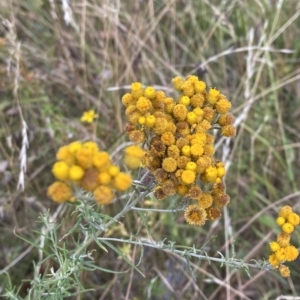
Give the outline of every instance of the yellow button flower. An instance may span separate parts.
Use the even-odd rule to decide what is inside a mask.
[[[125,191],[130,187],[132,183],[132,179],[130,175],[122,172],[120,172],[114,179],[113,184],[115,189],[119,191]]]
[[[67,180],[69,178],[69,174],[70,168],[68,164],[64,161],[59,161],[55,163],[54,164],[52,168],[52,172],[57,179],[62,180]]]
[[[74,165],[70,167],[69,176],[70,180],[76,181],[80,180],[84,176],[84,172],[83,168],[79,167],[81,166]]]
[[[98,118],[98,116],[95,112],[94,110],[90,110],[85,112],[84,112],[80,119],[82,123],[83,122],[92,123],[94,119]]]
[[[96,202],[101,205],[107,205],[111,203],[114,197],[114,195],[112,191],[109,187],[101,185],[94,190],[93,195]]]
[[[184,171],[183,171],[181,175],[181,180],[182,178],[183,183],[187,184],[191,184],[195,182],[196,177],[196,173],[194,171],[190,170],[186,170]]]
[[[65,201],[70,201],[72,198],[72,191],[70,187],[65,183],[56,181],[48,187],[47,193],[50,198],[54,201],[60,203],[67,202]]]

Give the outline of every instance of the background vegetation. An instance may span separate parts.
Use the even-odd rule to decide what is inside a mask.
[[[58,147],[75,140],[95,139],[103,149],[111,152],[127,140],[122,130],[125,120],[120,98],[126,92],[131,82],[136,81],[170,90],[172,76],[194,74],[206,81],[208,86],[217,87],[231,100],[238,130],[237,138],[218,143],[218,156],[229,165],[226,183],[231,202],[220,221],[206,224],[202,229],[185,224],[182,214],[142,213],[131,211],[105,233],[105,237],[128,238],[132,235],[155,241],[172,241],[179,245],[201,248],[205,243],[205,252],[212,257],[220,257],[217,250],[227,257],[234,257],[246,261],[268,259],[269,244],[279,230],[275,220],[279,207],[289,203],[299,214],[300,158],[300,17],[300,3],[296,0],[211,1],[173,0],[168,1],[154,0],[129,1],[107,0],[75,0],[71,1],[37,0],[9,0],[0,2],[1,21],[0,30],[0,237],[0,295],[9,294],[11,299],[26,297],[33,278],[46,276],[55,265],[49,256],[41,259],[40,252],[34,245],[40,245],[47,223],[38,222],[40,215],[49,209],[49,217],[61,226],[46,247],[50,254],[54,243],[75,226],[78,217],[72,205],[57,206],[46,197],[47,186],[54,180],[50,171]],[[145,247],[143,251],[135,245],[113,243],[116,248],[144,273],[145,279],[114,251],[104,252],[94,242],[89,248],[95,264],[102,268],[127,273],[113,274],[97,270],[79,270],[74,295],[68,299],[273,299],[281,295],[300,296],[299,258],[290,265],[292,276],[288,279],[281,278],[277,272],[250,268],[251,279],[246,272],[215,263],[191,258],[189,265],[182,256],[169,252]],[[97,122],[88,127],[79,122],[82,112],[93,108],[100,114]],[[17,188],[22,163],[18,158],[27,156],[24,190]],[[117,201],[101,212],[114,217],[122,209],[123,201]],[[64,241],[67,249],[76,248],[79,243],[75,234]],[[23,119],[27,124],[28,148],[25,147]],[[299,247],[300,230],[294,233],[295,244]],[[87,291],[82,294],[76,292],[80,282]],[[151,204],[153,208],[163,208],[155,199]],[[138,202],[141,207],[150,203],[148,198]],[[177,204],[171,201],[164,208],[174,208]]]

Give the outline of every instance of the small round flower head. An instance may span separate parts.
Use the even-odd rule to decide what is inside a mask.
[[[204,116],[204,112],[201,108],[197,107],[193,109],[193,111],[197,116],[198,120],[197,118],[197,122],[201,122],[203,120]]]
[[[213,166],[209,166],[201,176],[201,178],[203,182],[207,182],[208,184],[208,182],[213,183],[216,181],[217,177],[217,168]]]
[[[128,133],[137,129],[137,126],[136,125],[129,122],[128,121],[125,125],[124,131],[128,134]]]
[[[207,99],[209,103],[213,105],[214,104],[217,102],[220,94],[220,91],[216,90],[218,89],[212,88],[211,88],[208,93],[207,95]]]
[[[196,108],[201,108],[203,105],[205,101],[204,95],[201,93],[197,93],[190,98],[191,100],[191,105]]]
[[[168,114],[172,114],[173,112],[173,110],[176,104],[173,98],[167,97],[166,99],[165,97],[164,104],[165,104],[164,108],[166,113]]]
[[[195,182],[196,177],[196,173],[194,171],[188,170],[184,170],[181,175],[181,179],[183,183],[187,184],[191,184]]]
[[[178,133],[184,136],[188,135],[190,132],[190,127],[188,123],[189,122],[184,121],[180,121],[176,123],[176,129],[177,133]]]
[[[183,137],[179,137],[181,138],[177,139],[176,144],[177,147],[181,150],[185,145],[189,145],[189,141],[185,138]]]
[[[190,158],[186,156],[179,156],[176,160],[177,164],[177,167],[181,169],[185,169],[185,168],[187,164],[190,160]]]
[[[160,135],[164,133],[166,128],[168,124],[168,122],[165,118],[157,117],[154,125],[152,129],[155,134]]]
[[[143,125],[147,124],[146,123],[146,117],[144,116],[140,116],[138,119],[138,124]]]
[[[300,218],[298,214],[294,213],[290,213],[292,214],[289,214],[287,219],[289,223],[293,225],[294,226],[300,225],[299,224]]]
[[[137,99],[143,95],[143,88],[141,83],[139,82],[135,82],[131,84],[131,93],[133,97],[133,98]]]
[[[124,151],[126,155],[133,156],[141,159],[145,154],[145,151],[139,146],[135,145],[131,145],[127,147]]]
[[[148,127],[150,127],[150,128],[154,126],[156,121],[156,117],[154,115],[150,115],[146,117],[145,125]]]
[[[152,103],[151,102],[148,98],[144,97],[140,97],[137,102],[136,105],[137,109],[142,113],[144,113],[148,112],[153,109]]]
[[[119,191],[126,191],[132,184],[132,179],[130,175],[123,172],[121,172],[116,176],[114,177],[113,184],[114,188]]]
[[[96,153],[93,157],[93,166],[97,168],[100,171],[106,170],[110,165],[111,164],[110,157],[108,153],[104,151],[103,151]]]
[[[221,212],[220,209],[212,206],[206,209],[207,214],[207,218],[208,220],[212,220],[212,221],[217,219],[221,216]]]
[[[231,107],[231,102],[227,100],[225,96],[221,97],[220,98],[216,104],[215,105],[216,110],[218,114],[226,114],[229,110]]]
[[[126,107],[130,105],[131,104],[133,104],[134,100],[133,96],[129,93],[127,93],[124,95],[123,96],[121,100],[122,102]]]
[[[278,244],[282,247],[286,247],[289,246],[290,242],[290,235],[287,233],[283,232],[277,235],[277,240]]]
[[[206,89],[206,83],[202,81],[199,81],[194,83],[195,92],[198,93],[203,93]]]
[[[227,205],[230,201],[230,197],[226,194],[222,193],[218,193],[214,195],[213,196],[214,204],[219,207],[223,207]]]
[[[57,160],[65,161],[66,163],[70,164],[70,165],[74,163],[74,157],[70,150],[69,146],[65,145],[65,146],[60,147],[57,152],[56,155]]]
[[[96,145],[98,144],[92,141],[88,141],[82,144],[82,146],[83,148],[88,150],[92,155],[96,153],[97,153],[97,152],[99,149],[98,145]]]
[[[217,122],[220,126],[231,125],[234,123],[234,117],[232,115],[228,114],[223,114],[225,115],[220,115]]]
[[[167,196],[164,192],[162,187],[161,186],[157,186],[154,191],[153,194],[155,198],[159,200],[163,200],[167,198]]]
[[[204,119],[211,123],[213,120],[215,115],[215,111],[210,107],[208,106],[204,108],[203,109],[204,115]]]
[[[211,134],[206,133],[205,135],[206,139],[206,143],[209,144],[213,144],[215,140],[214,136]]]
[[[180,185],[177,185],[177,194],[183,196],[187,194],[189,190],[188,187],[188,186],[182,184],[178,184]]]
[[[135,104],[130,104],[125,110],[125,114],[127,117],[137,112],[138,112],[137,108]]]
[[[207,193],[203,193],[201,197],[199,198],[198,203],[199,206],[205,209],[211,207],[211,206],[213,203],[213,198],[211,194],[206,192]]]
[[[179,148],[176,145],[172,145],[168,147],[167,150],[167,154],[168,156],[173,158],[176,159],[180,156],[180,152]]]
[[[80,148],[76,153],[76,158],[78,165],[82,167],[84,169],[88,169],[92,167],[92,158],[93,156],[90,150],[91,149],[85,148]]]
[[[186,208],[184,213],[184,217],[187,223],[191,224],[189,225],[194,225],[201,226],[205,224],[207,214],[206,214],[205,210],[196,204],[192,205],[190,205]]]
[[[188,106],[190,103],[190,98],[187,96],[184,95],[180,97],[178,103],[180,104],[184,104],[182,105]]]
[[[190,148],[190,152],[192,156],[196,157],[196,158],[201,156],[204,152],[204,148],[199,144],[193,144]]]
[[[83,177],[80,182],[81,187],[85,190],[89,191],[93,191],[99,184],[99,180],[98,179],[99,173],[96,169],[92,168],[93,169],[86,170]]]
[[[201,156],[196,162],[197,166],[197,173],[201,174],[202,173],[210,166],[212,161],[210,157],[206,155]]]
[[[276,223],[280,226],[282,226],[286,221],[287,220],[283,217],[279,217],[276,219]]]
[[[113,177],[117,176],[119,174],[120,170],[118,166],[112,165],[111,165],[108,170],[108,173]]]
[[[175,159],[171,157],[168,157],[164,159],[162,163],[162,167],[165,171],[170,173],[176,171],[177,167],[177,163]]]
[[[167,180],[168,178],[168,172],[166,171],[162,168],[157,168],[159,169],[156,169],[153,173],[154,178],[157,183],[161,183]]]
[[[188,112],[187,117],[186,119],[189,124],[192,125],[196,123],[197,123],[198,119],[198,116],[193,112]]]
[[[149,86],[145,88],[144,92],[144,96],[150,99],[153,99],[155,97],[156,93],[155,89],[153,87]]]
[[[202,132],[206,133],[212,126],[210,122],[204,119],[203,121],[202,121],[196,126],[195,131],[198,132]]]
[[[145,152],[140,146],[132,145],[125,149],[125,156],[123,161],[126,166],[131,169],[135,169],[139,167],[141,164],[141,163],[143,156],[144,158]]]
[[[178,91],[181,91],[181,86],[183,83],[183,79],[179,76],[177,76],[173,78],[172,81],[173,84],[175,89]]]
[[[177,190],[177,188],[175,182],[171,180],[166,180],[166,181],[162,183],[162,187],[163,191],[165,194],[165,195],[170,196],[176,194]]]
[[[191,147],[188,145],[186,145],[182,147],[181,151],[183,155],[189,157],[191,154]]]
[[[234,137],[236,134],[236,128],[232,125],[224,125],[226,126],[221,126],[221,132],[223,136],[228,137]]]
[[[207,144],[204,146],[204,154],[211,157],[214,155],[215,151],[215,149],[213,145]]]
[[[74,165],[70,167],[69,174],[69,179],[73,181],[76,181],[81,180],[84,175],[84,170],[80,166]]]
[[[276,254],[274,253],[270,255],[268,261],[269,259],[269,263],[275,268],[278,268],[280,263],[280,262],[277,258]]]
[[[151,142],[151,151],[156,154],[154,155],[163,156],[165,153],[166,147],[160,139],[153,139]]]
[[[193,83],[188,80],[186,80],[186,81],[182,83],[181,88],[183,92],[183,94],[189,97],[192,97],[194,94],[195,93]]]
[[[185,169],[187,170],[196,171],[197,166],[195,162],[190,161],[190,162],[187,163]]]
[[[78,141],[76,141],[71,143],[70,143],[68,147],[70,154],[71,152],[74,156],[77,152],[77,151],[83,147],[82,143]]]
[[[139,130],[134,130],[130,132],[129,133],[129,139],[134,143],[139,144],[143,142],[144,142],[146,137],[144,132]]]
[[[191,143],[192,145],[197,144],[202,145],[200,146],[204,146],[206,144],[207,134],[203,133],[204,132],[201,132],[193,134],[191,141]]]
[[[166,97],[165,92],[161,91],[157,91],[155,95],[155,102],[164,103]]]
[[[299,252],[297,248],[294,246],[290,245],[285,248],[285,259],[288,261],[292,261],[296,260],[299,254]]]
[[[94,190],[93,195],[96,202],[101,205],[107,205],[111,203],[114,197],[114,195],[112,191],[108,186],[100,185]]]
[[[275,252],[276,257],[280,263],[281,262],[282,262],[286,260],[285,249],[286,248],[280,248],[279,250]]]
[[[283,232],[290,234],[291,233],[294,231],[294,226],[290,223],[288,222],[284,224],[283,223],[282,228]]]
[[[68,164],[64,161],[59,161],[55,163],[54,164],[52,168],[52,172],[57,179],[62,180],[67,180],[69,177],[69,172],[70,168]]]
[[[270,243],[270,248],[272,252],[275,252],[279,250],[280,248],[280,246],[278,242],[273,241],[273,242]]]
[[[111,181],[112,179],[110,174],[108,173],[110,172],[107,172],[103,171],[105,172],[100,172],[99,176],[98,177],[99,183],[103,185],[108,185]]]
[[[188,111],[186,106],[182,104],[177,104],[174,106],[173,113],[173,114],[175,118],[176,119],[180,121],[184,121],[186,118]]]
[[[165,146],[166,145],[169,146],[175,143],[175,139],[174,135],[170,132],[166,132],[161,135],[161,140]]]
[[[142,162],[145,166],[146,167],[152,172],[158,168],[162,167],[161,166],[162,161],[160,157],[157,155],[153,155],[153,153],[146,153],[145,157],[143,158]]]
[[[72,197],[72,191],[71,189],[66,183],[62,182],[56,181],[48,187],[47,194],[52,200],[58,203],[62,203],[67,201],[71,201]]]
[[[168,120],[167,125],[165,129],[166,132],[171,132],[169,133],[175,134],[177,129],[177,128],[173,121],[169,121]]]
[[[280,217],[284,217],[286,220],[290,214],[293,213],[292,208],[289,206],[285,206],[283,207],[282,207],[278,213],[278,214]]]
[[[217,166],[217,177],[221,178],[224,177],[224,176],[226,172],[225,166]]]
[[[201,197],[202,193],[202,192],[201,188],[197,185],[193,185],[189,190],[188,195],[191,199],[196,200],[197,200]],[[201,207],[203,208],[202,205]]]
[[[281,275],[281,276],[285,278],[290,276],[290,270],[287,266],[283,265],[280,265],[279,270],[279,271]]]

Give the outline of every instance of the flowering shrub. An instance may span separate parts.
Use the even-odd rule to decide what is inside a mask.
[[[125,192],[131,185],[132,179],[130,175],[120,171],[119,167],[113,164],[108,153],[100,150],[95,142],[90,141],[82,143],[77,141],[65,146],[62,146],[57,152],[56,156],[57,160],[52,167],[53,176],[58,180],[48,187],[48,196],[54,201],[59,203],[68,201],[72,202],[76,199],[74,198],[72,188],[80,187],[86,191],[93,192],[93,197],[98,204],[105,205],[109,204],[113,201],[115,191]]]
[[[172,80],[174,88],[180,93],[176,100],[166,96],[163,91],[157,91],[152,87],[143,88],[142,83],[136,82],[131,84],[131,93],[124,94],[122,101],[126,108],[125,113],[128,121],[125,126],[125,131],[134,144],[125,148],[123,161],[127,168],[133,170],[143,166],[151,172],[155,181],[154,196],[161,201],[171,196],[178,195],[187,199],[189,204],[184,210],[184,218],[191,225],[203,226],[207,220],[217,220],[221,215],[221,209],[230,202],[230,197],[226,194],[223,179],[226,173],[225,163],[215,158],[214,137],[211,133],[212,129],[219,130],[221,135],[225,137],[233,137],[236,133],[233,116],[228,112],[231,107],[230,101],[214,87],[206,91],[206,84],[195,76],[190,76],[185,80],[177,76]],[[125,192],[132,184],[131,175],[120,171],[120,168],[112,163],[109,153],[101,150],[95,142],[89,141],[81,143],[77,141],[58,149],[56,156],[57,160],[52,167],[52,172],[56,180],[48,189],[48,195],[54,201],[59,203],[75,201],[78,188],[91,193],[98,204],[105,205],[112,203],[116,191]],[[283,263],[293,261],[300,255],[298,249],[290,243],[290,235],[300,223],[300,216],[293,212],[291,206],[285,206],[280,210],[276,223],[282,227],[282,232],[277,236],[277,240],[270,243],[272,253],[268,260],[270,265],[279,271],[282,276],[287,278],[290,274],[290,269]],[[84,113],[81,120],[90,123],[98,116],[92,110]],[[144,197],[142,192],[124,211],[128,211],[138,201]]]
[[[145,144],[146,150],[143,160],[143,165],[150,170],[154,177],[157,184],[153,194],[158,200],[163,200],[170,196],[177,194],[188,198],[194,203],[187,207],[184,216],[188,223],[194,225],[203,225],[207,219],[214,220],[220,217],[221,213],[220,209],[229,203],[230,199],[225,192],[225,187],[222,180],[226,172],[224,163],[214,158],[214,136],[208,132],[212,129],[219,129],[222,135],[226,137],[233,137],[237,133],[233,124],[234,118],[228,112],[231,107],[230,101],[216,89],[212,88],[207,91],[205,82],[201,81],[195,76],[190,76],[185,80],[177,76],[172,80],[174,88],[180,93],[176,100],[166,96],[163,91],[157,91],[152,87],[143,88],[142,84],[138,82],[132,83],[131,92],[124,95],[121,100],[126,107],[125,113],[128,120],[125,128],[130,140],[136,144]]]
[[[298,249],[294,246],[290,244],[290,234],[294,231],[295,227],[299,225],[300,219],[299,215],[293,212],[291,206],[285,206],[280,209],[276,222],[282,228],[282,232],[277,235],[276,241],[271,242],[270,245],[271,251],[274,253],[269,256],[269,262],[274,268],[278,269],[283,277],[287,277],[290,275],[290,271],[288,267],[283,264],[287,261],[287,262],[294,261],[298,257],[299,253]]]

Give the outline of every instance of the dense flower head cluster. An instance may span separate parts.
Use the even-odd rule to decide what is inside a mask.
[[[78,186],[87,191],[92,192],[95,200],[98,204],[106,205],[112,202],[115,191],[125,191],[132,185],[132,179],[130,175],[120,171],[119,167],[113,164],[109,155],[106,151],[101,151],[96,143],[92,141],[82,142],[77,141],[59,148],[56,154],[57,161],[53,164],[52,171],[53,174],[57,180],[48,188],[48,196],[54,201],[60,203],[68,201],[73,202],[75,198],[72,191],[72,187]]]
[[[154,191],[154,195],[158,200],[163,200],[169,196],[176,194],[190,198],[194,203],[187,207],[184,215],[187,222],[194,225],[203,225],[207,219],[212,220],[219,218],[221,214],[220,209],[229,203],[230,199],[226,193],[222,181],[226,171],[224,163],[214,158],[214,136],[210,133],[211,128],[219,129],[222,135],[226,137],[233,137],[236,133],[233,116],[229,112],[232,103],[218,90],[214,88],[207,90],[205,82],[199,80],[197,76],[189,76],[185,80],[180,77],[176,77],[172,80],[175,90],[179,92],[177,99],[170,98],[162,91],[157,91],[151,86],[144,88],[140,82],[132,83],[130,93],[125,94],[122,98],[122,103],[126,106],[125,113],[128,121],[125,128],[130,140],[136,144],[145,144],[147,148],[143,157],[143,165],[151,171],[156,181],[157,185]]]
[[[298,249],[294,246],[290,244],[290,234],[294,231],[295,227],[299,225],[300,221],[300,216],[294,212],[290,206],[285,206],[280,209],[278,214],[278,218],[276,219],[276,223],[281,226],[282,232],[277,235],[276,241],[271,242],[270,245],[271,251],[273,252],[269,257],[269,262],[274,268],[278,269],[283,277],[287,277],[290,275],[290,271],[288,267],[283,264],[286,262],[294,261],[298,257],[299,253]]]

